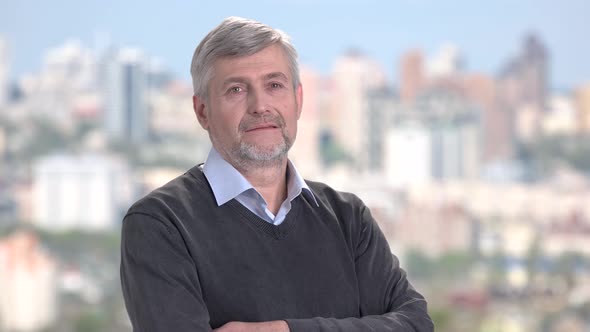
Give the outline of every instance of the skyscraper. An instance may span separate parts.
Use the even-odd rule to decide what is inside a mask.
[[[401,103],[395,104],[395,98],[389,104],[392,112],[381,117],[381,123],[370,130],[369,136],[382,136],[381,158],[369,158],[376,161],[380,160],[385,175],[392,184],[402,187],[434,180],[461,179],[474,179],[479,176],[481,159],[480,121],[479,114],[469,101],[462,96],[444,90],[433,88],[425,90],[412,106]]]
[[[501,80],[513,85],[509,95],[504,98],[512,104],[525,104],[533,106],[540,111],[544,110],[547,95],[548,85],[548,75],[549,57],[547,49],[537,36],[533,35],[528,35],[523,42],[521,52],[516,57],[509,59],[500,72],[500,76]]]
[[[407,103],[413,102],[419,93],[424,87],[425,83],[424,62],[422,53],[418,50],[411,50],[402,56],[399,67],[400,76],[399,81],[399,91],[402,102]]]
[[[430,58],[427,65],[427,76],[430,80],[440,78],[446,78],[456,76],[462,68],[463,64],[463,60],[459,51],[455,45],[449,43],[440,47],[437,54]]]
[[[398,96],[390,89],[384,88],[385,89],[373,90],[368,94],[367,111],[367,116],[368,125],[365,135],[367,136],[366,145],[364,148],[367,157],[362,159],[363,168],[371,172],[380,172],[384,171],[385,144],[386,134],[390,129],[394,120],[394,116],[398,113],[401,107]]]
[[[408,121],[396,125],[388,129],[385,135],[384,144],[384,156],[383,160],[385,179],[391,185],[398,188],[406,188],[413,185],[422,184],[432,181],[432,139],[428,128],[422,123],[412,121]]]
[[[482,159],[483,163],[507,160],[514,156],[514,117],[509,111],[506,106],[502,107],[498,99],[499,90],[498,85],[494,79],[483,74],[466,74],[463,80],[463,88],[466,98],[478,108],[481,120],[481,147]]]
[[[431,133],[432,137],[432,173],[434,178],[439,180],[452,179],[474,179],[479,176],[480,164],[480,153],[479,130],[477,120],[465,114],[464,116],[443,120],[433,126]]]
[[[361,160],[366,157],[366,142],[367,138],[366,131],[368,126],[367,113],[367,92],[384,87],[386,83],[384,71],[375,61],[358,51],[353,50],[338,58],[334,66],[332,80],[332,103],[329,129],[340,146],[344,147],[348,155],[354,160],[357,167],[361,165]]]
[[[102,67],[102,83],[104,95],[104,125],[108,136],[112,139],[135,142],[140,142],[148,138],[148,133],[147,78],[145,60],[140,51],[135,49],[122,49],[107,55]]]
[[[533,35],[528,35],[523,42],[523,53],[521,57],[521,73],[523,88],[523,98],[525,103],[531,104],[539,110],[544,111],[546,107],[548,84],[548,52],[546,48],[537,36]]]
[[[319,74],[308,67],[302,66],[300,75],[304,90],[303,107],[301,116],[298,123],[298,129],[296,142],[290,152],[289,155],[295,162],[299,171],[306,177],[315,177],[320,170],[320,106],[321,78]]]
[[[529,35],[524,40],[520,54],[509,60],[500,71],[498,95],[498,105],[501,111],[508,113],[513,130],[513,138],[528,140],[534,138],[540,131],[542,115],[546,108],[548,85],[548,76],[549,56],[546,48],[536,35]],[[517,121],[522,123],[524,118],[527,126],[516,126]],[[524,133],[518,130],[523,129]]]

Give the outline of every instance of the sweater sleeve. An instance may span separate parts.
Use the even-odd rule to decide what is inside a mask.
[[[360,318],[353,317],[341,319],[318,317],[307,319],[287,319],[291,332],[309,331],[313,332],[334,331],[346,332],[350,331],[429,332],[434,330],[434,325],[427,312],[427,305],[424,297],[413,288],[407,279],[405,271],[401,269],[397,257],[391,253],[389,246],[382,232],[366,207],[362,203],[357,217],[361,220],[360,224],[359,239],[356,247],[355,262],[360,298]]]
[[[139,213],[127,214],[123,222],[121,246],[121,264],[120,268],[122,288],[126,306],[134,331],[141,332],[200,331],[211,331],[209,324],[209,314],[203,299],[200,285],[196,269],[180,235],[174,227],[168,226],[163,222],[147,214]]]

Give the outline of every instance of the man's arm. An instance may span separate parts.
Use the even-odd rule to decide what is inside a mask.
[[[121,254],[121,264],[120,268],[123,293],[128,313],[135,332],[165,332],[174,331],[183,332],[212,331],[209,322],[209,314],[204,302],[196,269],[182,239],[176,229],[147,214],[135,213],[125,216],[122,227]]]
[[[406,278],[406,273],[400,268],[398,259],[392,254],[383,234],[367,208],[358,200],[361,205],[357,218],[361,218],[361,226],[355,254],[355,263],[360,295],[360,312],[361,318],[348,318],[340,319],[319,317],[307,319],[286,319],[291,332],[338,331],[351,331],[429,332],[434,330],[433,323],[427,312],[427,306],[424,297],[414,290]]]
[[[229,322],[216,329],[212,331],[216,332],[290,332],[289,328],[286,322],[282,320],[279,321],[261,322],[250,323],[246,322]]]

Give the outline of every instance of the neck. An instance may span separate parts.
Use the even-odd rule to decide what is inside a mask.
[[[237,168],[238,170],[264,198],[270,211],[276,215],[282,203],[287,198],[287,157],[269,167],[259,167]]]

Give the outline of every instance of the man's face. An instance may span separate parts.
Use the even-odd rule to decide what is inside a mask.
[[[302,90],[301,85],[294,87],[287,58],[279,45],[272,45],[250,56],[221,58],[214,63],[213,76],[209,82],[207,101],[197,96],[193,97],[195,113],[202,127],[208,131],[213,145],[223,157],[235,166],[241,167],[269,165],[284,159],[296,136],[298,120],[301,112],[302,98]]]

